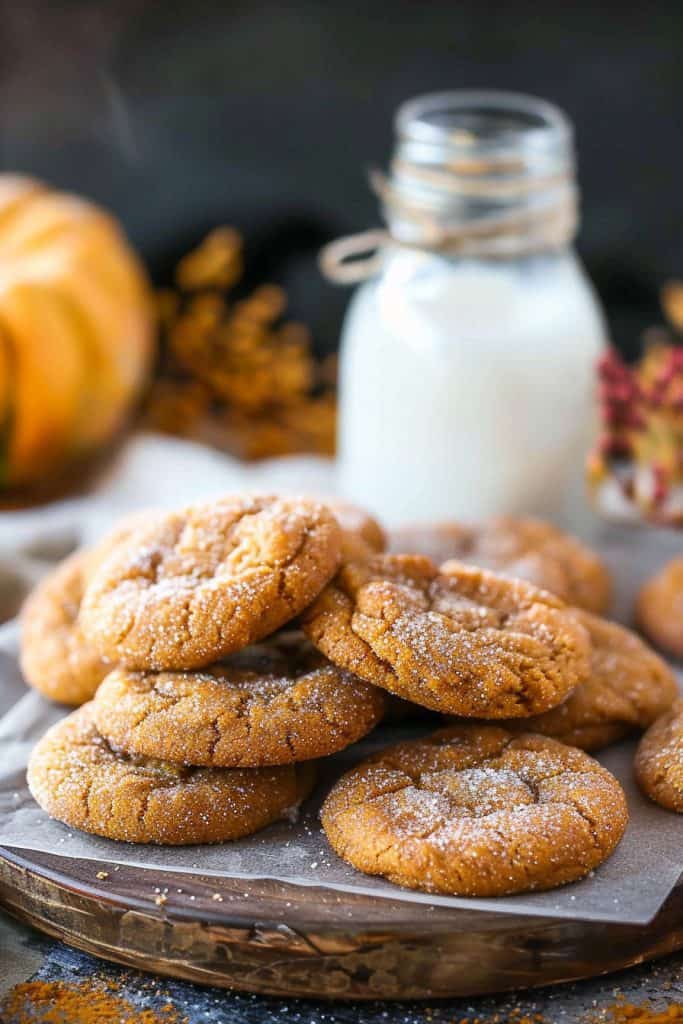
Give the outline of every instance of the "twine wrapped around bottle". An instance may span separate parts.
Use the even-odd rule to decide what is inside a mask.
[[[370,172],[370,185],[381,201],[388,228],[377,228],[335,240],[321,250],[318,263],[325,277],[336,284],[353,284],[368,279],[380,270],[384,250],[390,247],[404,247],[451,255],[505,258],[562,247],[574,238],[578,221],[578,193],[573,178],[573,167],[555,169],[554,173],[532,173],[525,162],[502,153],[485,158],[464,159],[438,166],[400,157],[393,161],[390,178],[377,169]]]

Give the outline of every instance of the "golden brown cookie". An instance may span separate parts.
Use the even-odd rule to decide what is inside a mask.
[[[611,583],[608,571],[599,557],[578,540],[547,522],[531,518],[500,517],[482,524],[469,526],[456,523],[419,524],[392,531],[389,538],[389,550],[397,552],[413,551],[432,557],[438,564],[454,559],[526,580],[557,595],[568,603],[598,613],[605,611],[611,599]]]
[[[669,562],[641,588],[637,599],[636,616],[639,627],[653,644],[677,658],[683,658],[683,556]]]
[[[88,639],[105,657],[132,668],[155,670],[201,668],[274,632],[308,605],[335,571],[341,552],[341,528],[330,511],[323,505],[305,499],[247,496],[235,496],[163,516],[135,534],[135,542],[118,547],[91,579],[82,603],[81,624]]]
[[[131,757],[115,752],[95,727],[91,704],[86,704],[53,726],[38,743],[29,760],[28,783],[35,800],[50,815],[63,823],[107,838],[130,842],[175,845],[222,842],[248,835],[275,821],[289,816],[310,791],[314,781],[313,764],[253,769],[224,769],[183,767],[162,761]]]
[[[100,564],[121,544],[129,540],[143,521],[139,513],[123,518],[97,545],[78,550],[62,562],[41,581],[25,602],[21,615],[22,627],[20,661],[23,674],[29,684],[50,699],[61,703],[77,706],[92,698],[100,682],[111,668],[84,636],[80,626],[79,614],[84,591],[90,577]],[[150,513],[146,512],[144,521],[149,524]]]
[[[505,726],[513,731],[521,728],[543,734],[586,750],[598,750],[625,737],[635,730],[645,729],[669,708],[678,695],[676,679],[668,666],[633,631],[578,609],[575,614],[589,634],[592,646],[590,675],[587,680],[579,685],[562,704],[540,715],[528,719],[505,722]]]
[[[523,717],[542,712],[562,701],[589,673],[589,641],[585,630],[559,599],[520,580],[504,578],[473,567],[451,563],[446,574],[423,556],[377,555],[367,562],[344,565],[303,617],[303,628],[314,644],[334,663],[391,692],[429,708],[470,717]]]
[[[22,673],[29,684],[51,700],[71,705],[79,705],[92,698],[99,684],[111,668],[85,638],[80,627],[78,617],[92,558],[92,549],[82,549],[71,555],[44,578],[28,597],[21,614],[21,639],[20,662]]]
[[[224,663],[192,672],[144,673],[121,668],[109,674],[100,687],[94,702],[94,720],[99,731],[121,751],[182,763],[220,767],[251,767],[292,763],[335,753],[367,734],[382,718],[385,705],[383,692],[327,661],[300,634],[293,633],[276,636],[229,657]]]
[[[635,757],[635,770],[638,783],[646,795],[665,808],[683,814],[683,698],[679,698],[674,705],[651,726],[641,740]]]
[[[516,737],[499,727],[465,724],[383,750],[346,774],[335,785],[322,806],[321,819],[328,840],[338,854],[362,872],[383,876],[401,886],[445,894],[487,897],[558,886],[582,877],[602,863],[614,850],[625,830],[629,816],[624,794],[617,780],[585,752],[529,732]]]

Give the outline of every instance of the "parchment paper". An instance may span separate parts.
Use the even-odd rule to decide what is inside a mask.
[[[620,780],[626,791],[631,817],[627,833],[614,855],[587,879],[551,892],[484,900],[432,896],[401,889],[387,882],[360,874],[337,858],[326,842],[317,820],[318,806],[333,779],[370,751],[420,731],[404,727],[378,729],[366,740],[322,763],[319,783],[296,823],[280,823],[246,839],[216,846],[164,848],[118,843],[86,835],[50,820],[34,803],[25,784],[26,761],[34,742],[66,711],[26,691],[16,660],[18,630],[14,621],[0,629],[0,846],[46,851],[60,856],[93,859],[99,867],[123,863],[153,869],[157,880],[160,871],[198,872],[219,878],[269,878],[305,886],[318,886],[417,903],[552,917],[643,924],[652,919],[683,872],[683,817],[664,811],[642,797],[631,776],[634,743],[619,744],[598,757]],[[191,446],[152,440],[134,449],[118,478],[108,482],[98,499],[55,507],[51,514],[31,517],[30,525],[20,518],[13,548],[7,522],[0,523],[0,593],[3,581],[3,561],[15,574],[36,577],[47,562],[80,539],[99,533],[112,515],[149,504],[175,504],[242,486],[331,492],[331,468],[318,460],[286,460],[246,474],[234,461],[193,451]],[[637,586],[652,571],[683,548],[683,536],[627,528],[603,530],[599,543],[616,576],[618,599],[614,614],[627,622]],[[210,472],[210,483],[194,461],[195,454]],[[155,472],[149,473],[152,456]]]

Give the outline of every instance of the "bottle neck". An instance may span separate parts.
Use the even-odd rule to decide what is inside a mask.
[[[571,127],[559,110],[539,100],[505,93],[470,93],[458,92],[422,97],[403,106],[396,117],[397,144],[389,175],[373,173],[372,184],[379,196],[391,236],[399,244],[456,253],[506,258],[566,246],[575,238],[578,222],[578,192],[575,182]]]
[[[380,273],[386,253],[401,247],[456,256],[509,259],[565,249],[574,240],[579,222],[572,126],[559,108],[533,97],[501,92],[453,92],[423,96],[400,107],[396,119],[397,143],[389,174],[374,171],[370,183],[380,198],[387,229],[375,229],[329,243],[320,253],[320,268],[329,281],[352,285]]]

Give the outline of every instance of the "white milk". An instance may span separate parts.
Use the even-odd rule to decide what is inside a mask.
[[[592,289],[570,248],[514,259],[452,259],[406,248],[388,249],[381,276],[360,286],[352,301],[342,336],[339,447],[341,490],[392,524],[407,520],[449,518],[475,520],[501,514],[538,514],[585,533],[585,502],[580,497],[584,459],[594,429],[595,364],[605,343],[605,325]]]

